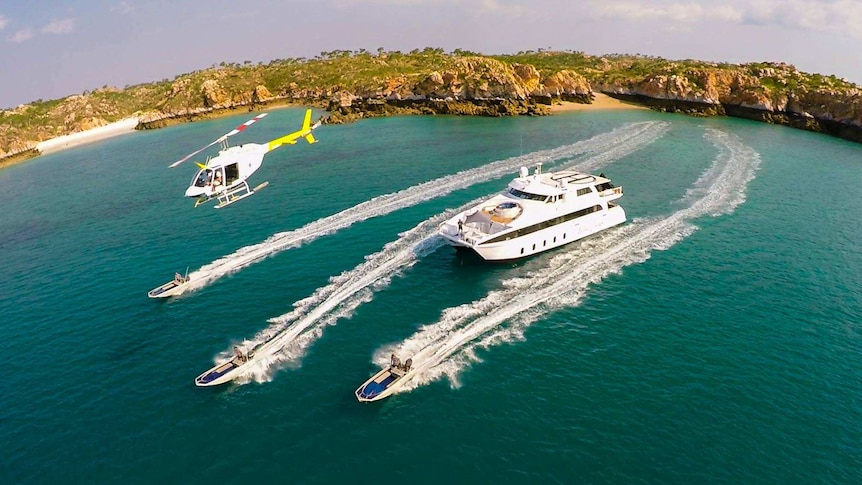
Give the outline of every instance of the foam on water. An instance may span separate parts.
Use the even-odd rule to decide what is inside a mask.
[[[351,316],[357,307],[373,299],[373,292],[388,286],[392,278],[444,243],[436,233],[440,224],[454,215],[478,204],[489,197],[484,196],[425,220],[413,228],[401,234],[397,240],[388,244],[379,252],[366,257],[364,262],[355,268],[330,279],[329,284],[319,288],[310,296],[295,303],[292,311],[269,320],[272,325],[241,344],[247,349],[256,348],[254,361],[235,382],[246,383],[252,380],[259,382],[268,382],[277,370],[300,359],[311,344],[322,336],[324,328],[328,325],[334,325],[338,319]],[[650,128],[632,134],[613,148],[582,162],[563,167],[586,171],[593,171],[658,139],[668,130],[668,123],[650,123]],[[216,363],[229,359],[233,352],[227,349],[215,357]]]
[[[745,191],[759,165],[759,154],[742,144],[737,137],[715,130],[709,130],[705,135],[719,150],[718,156],[680,202],[684,207],[667,217],[637,220],[628,225],[611,229],[584,241],[570,251],[550,259],[546,268],[505,282],[504,289],[491,292],[481,300],[445,310],[438,322],[428,325],[400,344],[379,349],[374,356],[374,361],[382,367],[388,364],[387,356],[393,352],[403,357],[412,356],[416,373],[398,392],[409,391],[445,376],[457,387],[457,375],[478,358],[474,350],[524,338],[523,332],[530,324],[549,312],[559,308],[577,306],[591,284],[597,283],[611,274],[618,273],[626,266],[646,261],[653,250],[666,250],[698,229],[691,221],[705,215],[717,216],[730,213],[745,200]]]
[[[199,290],[221,278],[278,253],[301,246],[322,236],[334,233],[361,221],[386,214],[446,195],[456,190],[504,176],[523,166],[530,166],[539,162],[548,163],[560,160],[569,160],[577,156],[591,157],[583,164],[583,170],[590,171],[595,167],[626,155],[659,138],[669,129],[669,123],[656,121],[629,124],[589,139],[552,149],[539,151],[498,161],[419,184],[400,191],[379,196],[335,214],[312,222],[298,229],[274,234],[263,242],[241,248],[190,273],[191,284],[188,291]]]

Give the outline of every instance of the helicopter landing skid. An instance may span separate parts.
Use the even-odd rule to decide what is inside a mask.
[[[252,190],[244,180],[242,183],[234,187],[219,194],[217,198],[219,202],[215,207],[217,209],[224,207],[240,200],[254,194],[258,190],[268,185],[268,182],[261,183]]]

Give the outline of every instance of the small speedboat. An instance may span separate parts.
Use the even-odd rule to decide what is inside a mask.
[[[391,365],[378,372],[361,385],[355,392],[357,399],[361,402],[370,402],[380,400],[389,396],[397,390],[407,380],[407,376],[411,373],[412,359],[407,359],[403,365],[396,359],[393,359]]]
[[[238,353],[234,358],[229,361],[216,365],[195,378],[195,385],[199,387],[204,387],[215,386],[226,383],[234,379],[239,369],[253,360],[255,353],[252,351],[247,354]]]
[[[151,298],[165,298],[180,295],[188,289],[191,280],[187,275],[183,276],[178,273],[176,273],[174,279],[149,291],[147,295]]]

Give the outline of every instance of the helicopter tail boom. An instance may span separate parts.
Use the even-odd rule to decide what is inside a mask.
[[[267,146],[267,152],[271,151],[285,144],[295,144],[299,138],[304,138],[310,144],[316,143],[317,141],[313,136],[312,132],[319,126],[319,122],[312,126],[311,123],[312,110],[308,109],[305,114],[303,124],[300,130],[294,132],[279,138],[270,141]]]

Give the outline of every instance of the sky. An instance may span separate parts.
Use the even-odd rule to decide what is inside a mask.
[[[862,0],[347,0],[146,0],[0,0],[0,108],[10,108],[39,99],[56,99],[109,85],[119,87],[165,79],[223,62],[266,62],[282,58],[311,58],[333,50],[403,51],[435,46],[449,52],[460,49],[487,54],[506,54],[539,49],[580,51],[594,55],[618,53],[735,63],[769,61],[791,63],[802,71],[834,75],[862,85]]]

